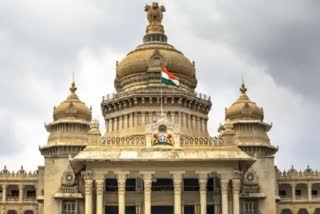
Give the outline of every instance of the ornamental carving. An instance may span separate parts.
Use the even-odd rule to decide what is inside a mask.
[[[167,11],[166,10],[164,6],[158,6],[160,5],[156,2],[153,2],[151,6],[150,5],[146,5],[145,8],[146,13],[147,11],[147,18],[150,25],[161,25],[161,24],[163,17],[163,12]]]
[[[66,170],[63,174],[61,178],[61,182],[62,186],[69,187],[75,186],[76,184],[76,178],[75,174],[71,168],[69,166],[68,170]]]

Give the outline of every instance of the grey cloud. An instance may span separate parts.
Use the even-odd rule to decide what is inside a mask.
[[[216,1],[209,6],[194,9],[194,3],[184,4],[184,9],[186,13],[190,13],[195,15],[189,16],[189,29],[192,29],[192,33],[204,39],[214,42],[223,42],[228,44],[243,57],[247,57],[253,63],[257,63],[265,68],[274,78],[278,83],[291,88],[299,93],[319,99],[317,92],[320,90],[318,82],[320,78],[320,45],[319,41],[320,35],[320,15],[318,11],[320,5],[320,1],[270,1],[266,4],[249,0],[247,1],[242,1],[240,5],[230,1]]]

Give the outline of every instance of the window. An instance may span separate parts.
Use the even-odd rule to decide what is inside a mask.
[[[312,190],[312,196],[317,196],[318,195],[318,191],[316,190]]]
[[[199,188],[198,179],[194,179],[190,178],[191,179],[184,179],[184,191],[199,191]]]
[[[76,214],[76,205],[75,201],[63,201],[63,212],[61,213],[66,214]]]
[[[301,190],[296,190],[295,192],[296,196],[301,196]]]
[[[105,188],[107,192],[117,192],[118,190],[118,186],[117,179],[106,179],[105,184]]]
[[[18,197],[19,195],[19,191],[17,190],[12,190],[11,192],[11,196],[14,197]]]
[[[126,191],[135,191],[136,183],[136,179],[127,179],[126,182]]]
[[[157,179],[156,181],[152,182],[152,191],[173,191],[173,183],[172,179]]]
[[[286,195],[286,191],[285,190],[281,190],[280,189],[279,194],[281,197],[285,197]]]
[[[249,201],[244,201],[243,208],[243,214],[258,214],[258,202],[255,200],[247,200]]]

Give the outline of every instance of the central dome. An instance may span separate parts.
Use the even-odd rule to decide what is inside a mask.
[[[163,27],[161,24],[162,18],[162,14],[165,10],[163,6],[159,6],[156,2],[151,6],[146,5],[147,16],[149,23],[146,30],[146,34],[143,39],[144,43],[140,45],[134,50],[128,53],[126,57],[117,64],[115,85],[118,92],[124,91],[128,91],[133,89],[147,87],[147,86],[160,84],[160,75],[161,67],[165,67],[179,78],[181,88],[187,90],[193,91],[195,88],[197,83],[194,64],[173,46],[167,43],[167,37],[164,33]],[[154,17],[154,14],[158,14],[159,17]]]

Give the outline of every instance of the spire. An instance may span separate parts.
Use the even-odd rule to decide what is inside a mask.
[[[146,28],[146,34],[143,38],[144,42],[155,42],[153,41],[160,42],[167,42],[167,38],[165,34],[164,33],[164,28],[162,24],[163,14],[166,10],[164,6],[162,5],[160,6],[158,2],[153,2],[152,5],[146,5],[144,10],[147,12],[147,16],[148,24]]]
[[[247,88],[246,88],[244,80],[242,78],[242,82],[240,90],[241,94],[244,94],[242,95],[246,94]]]
[[[70,87],[70,92],[74,94],[76,92],[77,88],[75,84],[74,80],[73,80]]]

